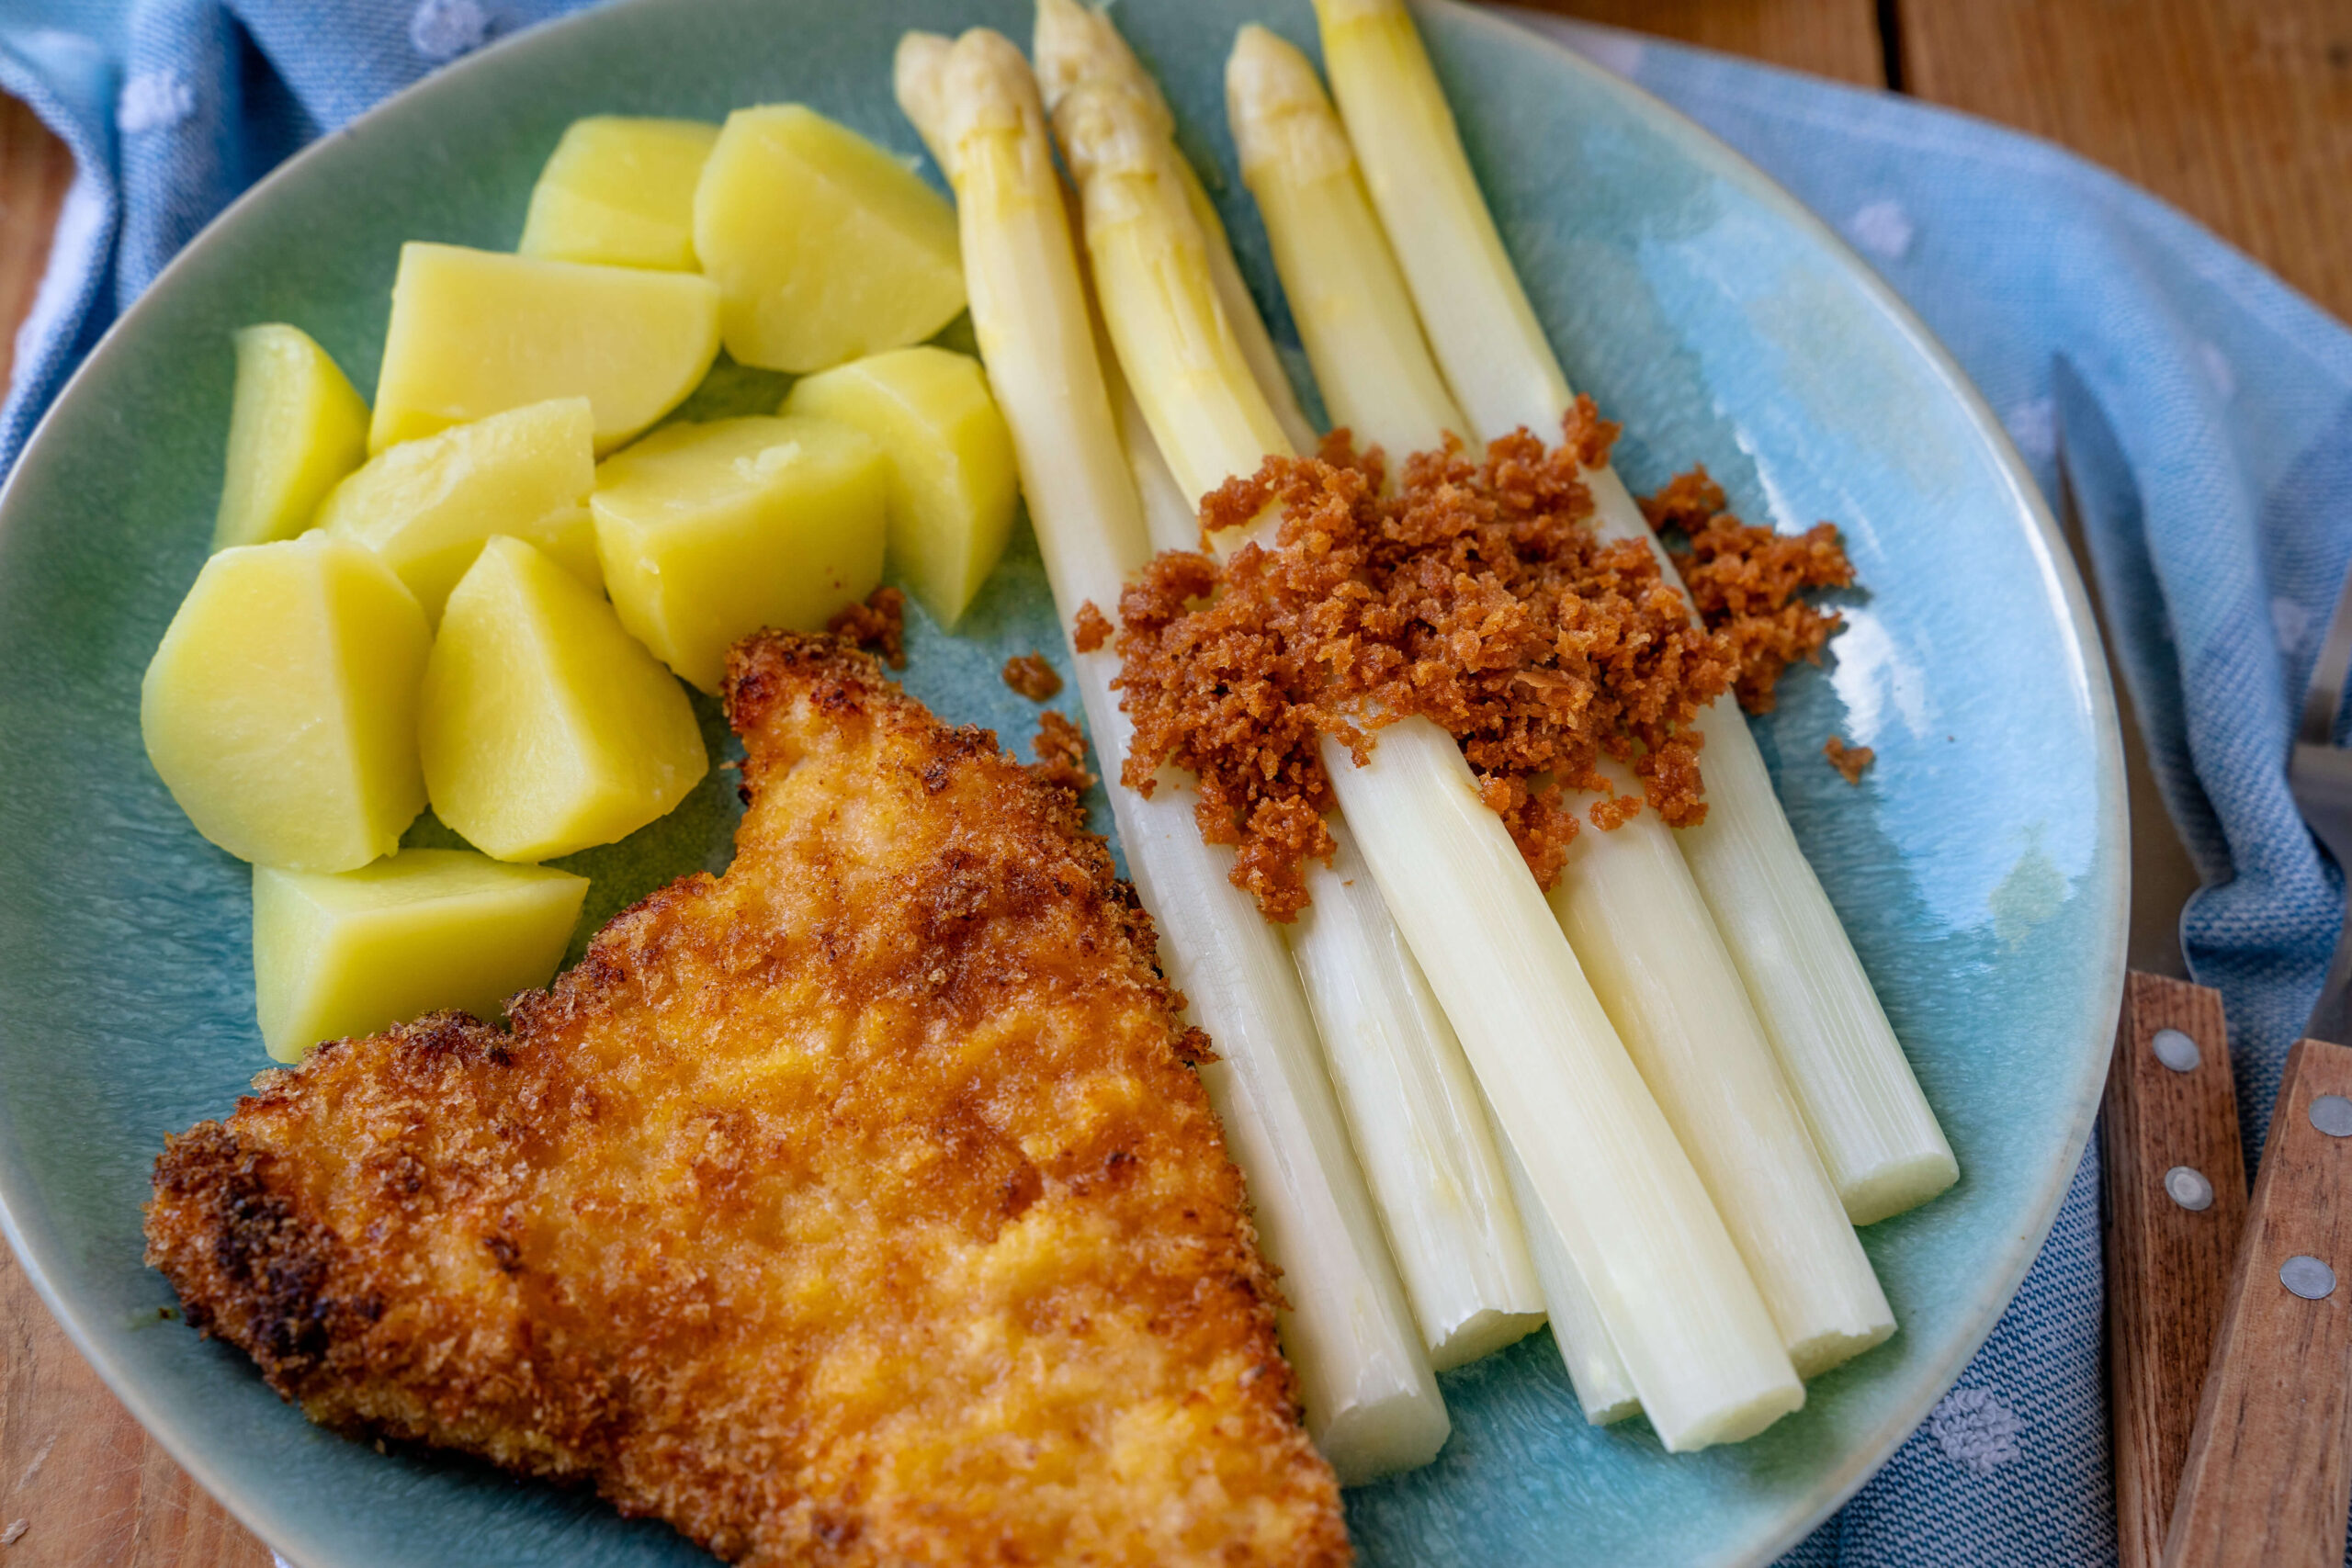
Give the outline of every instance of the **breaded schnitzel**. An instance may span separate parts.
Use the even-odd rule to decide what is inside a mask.
[[[1239,1176],[1191,1066],[1206,1043],[1180,1024],[1154,963],[1154,937],[1066,791],[1034,781],[980,729],[949,729],[831,639],[763,633],[734,650],[725,700],[748,750],[736,859],[727,875],[680,880],[612,921],[572,973],[513,1004],[511,1033],[453,1014],[318,1048],[299,1069],[265,1075],[232,1117],[173,1138],[157,1164],[147,1257],[178,1288],[189,1322],[251,1352],[271,1383],[321,1423],[458,1448],[537,1475],[588,1478],[626,1514],[659,1516],[724,1558],[752,1564],[1343,1564],[1349,1556],[1333,1474],[1305,1437]]]

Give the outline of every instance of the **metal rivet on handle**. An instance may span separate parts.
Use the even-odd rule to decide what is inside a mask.
[[[2298,1297],[2314,1301],[2324,1299],[2333,1293],[2336,1286],[2335,1274],[2329,1265],[2317,1258],[2307,1255],[2298,1255],[2286,1259],[2279,1270],[2279,1279],[2284,1287]]]
[[[2189,1035],[2177,1029],[2165,1028],[2156,1031],[2151,1041],[2152,1053],[2162,1065],[2176,1072],[2185,1073],[2195,1069],[2201,1062],[2201,1054],[2196,1043]]]
[[[2311,1124],[2323,1134],[2338,1138],[2352,1136],[2352,1100],[2340,1095],[2327,1094],[2316,1097],[2310,1104],[2307,1114]]]
[[[2180,1208],[2192,1212],[2201,1212],[2211,1207],[2214,1199],[2214,1190],[2210,1181],[2201,1172],[2191,1167],[2177,1166],[2165,1171],[2163,1180],[2165,1191]]]

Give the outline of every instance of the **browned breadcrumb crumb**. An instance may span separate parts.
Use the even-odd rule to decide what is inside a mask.
[[[1478,460],[1454,446],[1407,458],[1396,489],[1384,494],[1385,459],[1336,432],[1315,459],[1270,459],[1254,477],[1231,479],[1203,502],[1205,533],[1249,525],[1272,507],[1283,516],[1275,548],[1247,544],[1221,567],[1208,556],[1173,551],[1156,558],[1121,598],[1122,704],[1137,726],[1122,777],[1145,792],[1160,764],[1173,762],[1198,776],[1204,838],[1237,847],[1235,878],[1271,919],[1288,920],[1306,904],[1302,865],[1332,851],[1322,818],[1334,802],[1318,751],[1324,736],[1338,738],[1363,761],[1381,725],[1423,716],[1453,733],[1540,883],[1555,881],[1578,822],[1565,793],[1606,788],[1593,764],[1604,753],[1632,765],[1665,821],[1694,824],[1705,815],[1690,722],[1735,675],[1732,637],[1693,624],[1688,604],[1642,542],[1598,539],[1582,470],[1603,463],[1617,431],[1580,398],[1553,449],[1524,431],[1494,442]],[[1630,814],[1622,804],[1600,813],[1604,823]]]
[[[1072,632],[1072,646],[1078,653],[1091,653],[1098,650],[1107,643],[1114,630],[1112,624],[1098,606],[1091,600],[1082,604],[1075,618]]]
[[[1734,688],[1744,709],[1758,714],[1772,709],[1775,685],[1787,665],[1800,659],[1817,663],[1824,645],[1844,624],[1841,616],[1797,597],[1808,590],[1850,586],[1855,578],[1834,525],[1825,521],[1800,536],[1782,535],[1768,527],[1747,525],[1724,511],[1725,494],[1701,466],[1680,475],[1640,504],[1654,528],[1664,534],[1680,533],[1688,543],[1668,550],[1707,626],[1731,636],[1739,667]]]
[[[1096,775],[1084,766],[1085,739],[1078,726],[1057,710],[1048,709],[1041,714],[1038,733],[1032,745],[1039,761],[1028,765],[1028,772],[1044,783],[1062,785],[1082,795],[1097,782]]]
[[[1589,809],[1589,816],[1595,826],[1605,830],[1613,830],[1639,815],[1643,802],[1639,795],[1610,795],[1595,802]]]
[[[1874,762],[1875,753],[1872,748],[1848,745],[1842,738],[1833,735],[1824,743],[1824,753],[1832,766],[1842,775],[1849,785],[1859,785],[1863,773]]]
[[[906,662],[903,636],[905,594],[896,587],[885,586],[876,589],[862,604],[853,604],[837,613],[827,624],[827,631],[863,649],[877,654],[892,669],[904,669]]]
[[[1043,702],[1057,694],[1062,688],[1062,680],[1040,652],[1033,652],[1010,658],[1002,668],[1001,677],[1005,684],[1017,694],[1033,701]]]

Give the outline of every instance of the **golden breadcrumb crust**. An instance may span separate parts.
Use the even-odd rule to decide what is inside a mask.
[[[831,639],[763,633],[734,650],[725,696],[748,750],[736,860],[726,876],[684,878],[618,917],[552,989],[516,999],[508,1033],[454,1014],[318,1048],[300,1069],[266,1075],[231,1117],[168,1140],[148,1212],[149,1260],[178,1288],[190,1323],[250,1352],[273,1385],[322,1424],[467,1450],[528,1473],[589,1480],[626,1514],[658,1516],[724,1558],[750,1564],[1342,1564],[1349,1556],[1333,1474],[1305,1437],[1239,1178],[1192,1067],[1206,1043],[1178,1021],[1154,964],[1154,937],[1066,791],[1035,782],[980,729],[949,729]]]

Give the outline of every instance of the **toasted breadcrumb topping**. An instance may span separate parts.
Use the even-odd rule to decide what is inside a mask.
[[[1091,653],[1098,650],[1107,643],[1114,630],[1111,622],[1100,608],[1091,600],[1082,604],[1075,618],[1072,632],[1072,646],[1078,653]]]
[[[885,586],[876,589],[862,604],[853,604],[837,613],[827,624],[826,630],[880,658],[892,669],[903,669],[906,664],[903,633],[905,594],[896,587]]]
[[[1032,745],[1038,761],[1027,766],[1030,773],[1043,783],[1062,785],[1081,795],[1097,783],[1096,775],[1084,766],[1086,743],[1080,728],[1058,710],[1048,709],[1041,714],[1038,733]]]
[[[1002,668],[1001,677],[1005,684],[1017,694],[1033,701],[1043,702],[1057,694],[1062,688],[1061,679],[1040,652],[1033,652],[1010,658]]]
[[[1522,429],[1473,457],[1456,444],[1408,457],[1393,489],[1381,451],[1358,452],[1345,431],[1335,432],[1314,458],[1275,458],[1203,500],[1204,536],[1253,525],[1272,510],[1282,517],[1273,547],[1247,543],[1223,563],[1193,551],[1161,554],[1121,596],[1118,691],[1136,728],[1121,778],[1148,795],[1158,768],[1170,762],[1196,775],[1203,838],[1236,848],[1234,878],[1271,920],[1290,921],[1306,904],[1304,864],[1333,852],[1322,818],[1335,803],[1321,750],[1328,737],[1363,764],[1384,726],[1426,716],[1452,734],[1542,886],[1555,881],[1579,823],[1568,792],[1600,792],[1589,815],[1601,829],[1619,827],[1647,804],[1673,826],[1703,821],[1706,808],[1691,720],[1736,681],[1804,654],[1804,622],[1785,616],[1791,596],[1825,571],[1811,551],[1743,577],[1738,562],[1795,542],[1719,517],[1722,492],[1685,483],[1668,520],[1698,518],[1705,553],[1692,552],[1718,615],[1702,623],[1644,542],[1599,538],[1583,473],[1605,463],[1618,430],[1580,397],[1553,448]],[[1643,784],[1642,796],[1612,796],[1594,764],[1603,754],[1630,765]],[[1079,615],[1078,646],[1091,633],[1087,606]]]
[[[1864,772],[1871,767],[1876,758],[1872,748],[1850,746],[1840,737],[1833,735],[1824,743],[1824,753],[1830,763],[1845,779],[1849,785],[1859,785]]]
[[[1775,685],[1787,666],[1800,659],[1817,663],[1828,637],[1843,627],[1843,618],[1797,596],[1811,590],[1850,587],[1855,576],[1834,525],[1824,521],[1800,536],[1781,535],[1768,527],[1747,525],[1724,511],[1726,496],[1702,465],[1678,477],[1640,504],[1652,527],[1665,536],[1669,552],[1705,624],[1731,637],[1739,669],[1734,687],[1742,707],[1755,714],[1772,709]]]

